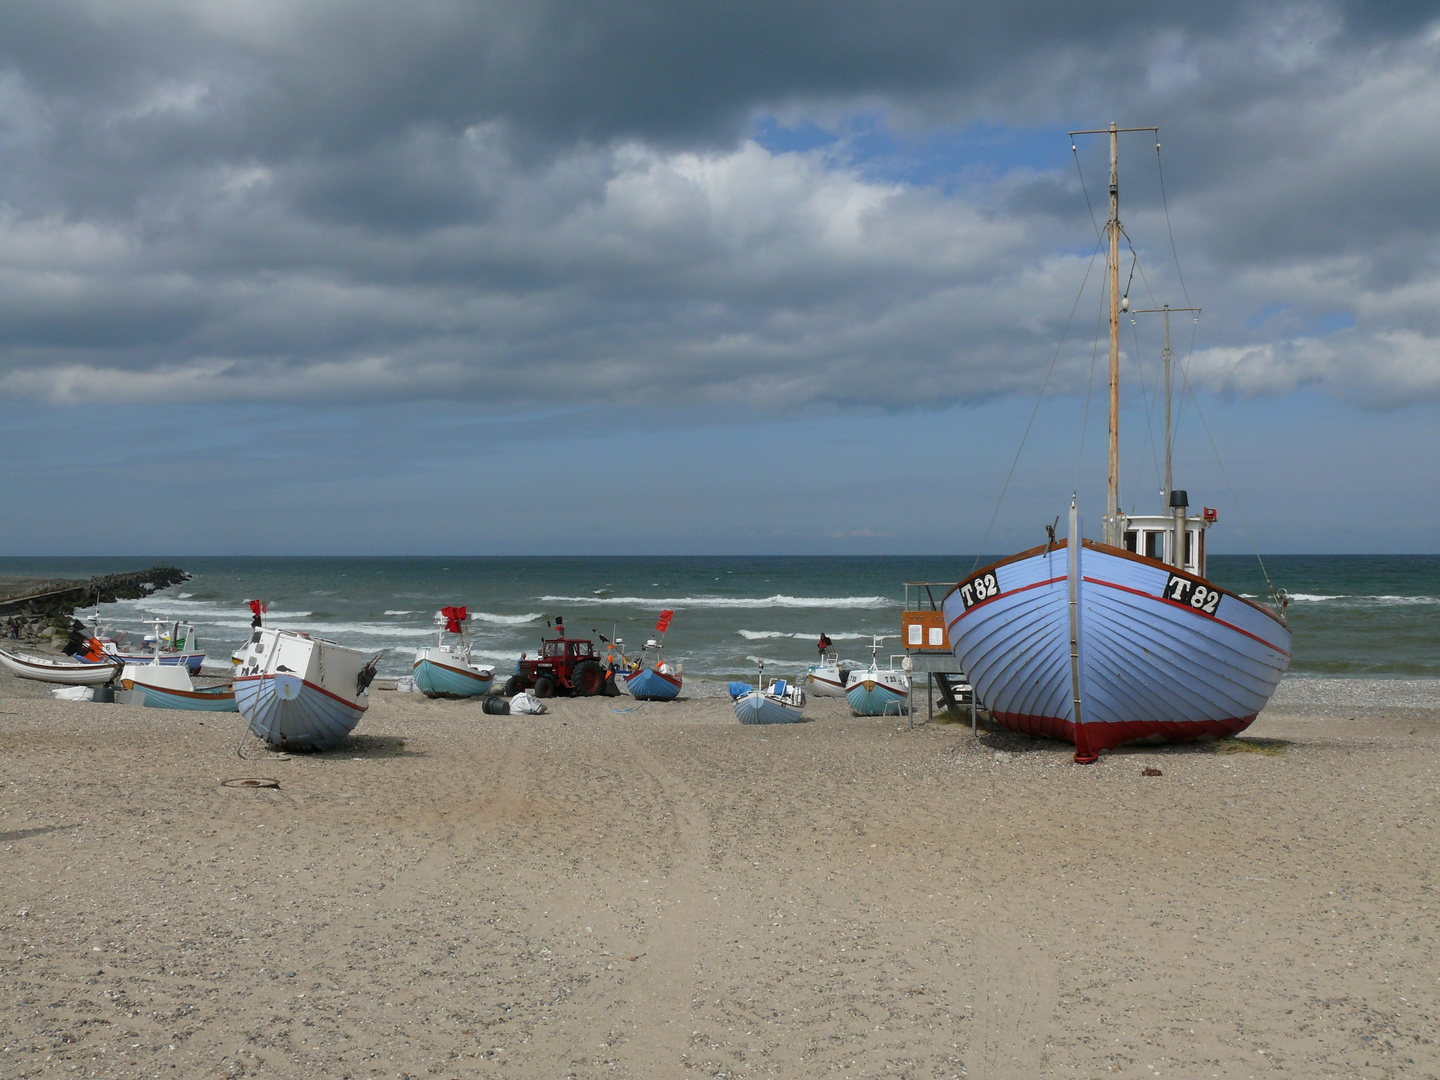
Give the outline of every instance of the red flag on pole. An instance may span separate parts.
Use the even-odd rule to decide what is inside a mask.
[[[669,609],[665,609],[661,613],[656,625],[656,631],[662,634],[667,631],[674,614],[673,610]]]
[[[452,607],[443,607],[441,613],[446,618],[446,632],[457,634],[462,633],[461,623],[468,618],[466,607]]]

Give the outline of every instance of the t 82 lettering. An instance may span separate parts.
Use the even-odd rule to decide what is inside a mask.
[[[998,595],[1001,591],[995,571],[985,571],[964,582],[958,587],[961,595],[964,606],[967,610],[973,605]]]
[[[1168,578],[1163,594],[1166,599],[1179,603],[1187,604],[1198,611],[1214,614],[1223,593],[1194,580],[1171,573]]]

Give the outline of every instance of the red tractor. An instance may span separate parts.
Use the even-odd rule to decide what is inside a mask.
[[[563,620],[555,619],[556,638],[542,638],[541,653],[532,659],[522,656],[517,665],[517,670],[504,684],[503,693],[509,697],[523,690],[532,690],[536,697],[545,698],[567,692],[578,696],[617,695],[612,667],[604,664],[590,639],[574,639],[566,637]]]

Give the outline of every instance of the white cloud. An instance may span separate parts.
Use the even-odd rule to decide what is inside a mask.
[[[35,31],[23,56],[0,43],[0,128],[11,168],[0,184],[0,286],[13,313],[0,324],[0,386],[50,401],[251,398],[466,397],[490,403],[629,400],[637,383],[663,386],[670,402],[770,401],[821,408],[871,402],[876,383],[901,400],[951,400],[1034,390],[1053,356],[1086,263],[1090,228],[1071,172],[1002,159],[958,188],[942,169],[918,181],[887,167],[926,146],[927,127],[1042,120],[1059,142],[1078,111],[1164,126],[1171,215],[1192,299],[1206,308],[1191,375],[1198,385],[1237,395],[1283,395],[1305,385],[1376,407],[1438,395],[1432,346],[1440,332],[1440,209],[1431,190],[1440,164],[1440,49],[1410,25],[1352,27],[1356,14],[1327,3],[1225,8],[1202,20],[1183,8],[1134,8],[1130,43],[1082,61],[1078,39],[1033,33],[1041,6],[996,15],[947,47],[920,12],[845,16],[807,33],[774,10],[760,27],[722,16],[705,51],[695,51],[686,19],[635,25],[620,11],[578,28],[564,4],[476,9],[432,5],[397,23],[381,4],[155,2],[56,6],[53,40]],[[1156,302],[1181,303],[1148,150],[1125,159],[1125,217]],[[860,137],[811,152],[777,153],[735,134],[756,113],[840,128],[858,111],[906,130],[882,153]],[[1052,385],[1067,393],[1087,384],[1095,303],[1085,298]],[[87,43],[66,16],[86,16],[100,66],[85,79],[54,80],[43,50]],[[693,52],[655,53],[651,31],[691,45]],[[755,63],[778,47],[794,64]],[[521,58],[495,61],[502,40]]]

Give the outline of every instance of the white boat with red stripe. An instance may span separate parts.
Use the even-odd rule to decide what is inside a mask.
[[[380,657],[300,632],[257,626],[239,656],[233,679],[236,705],[255,736],[272,745],[285,750],[316,751],[330,749],[346,739],[369,707],[368,691]]]

